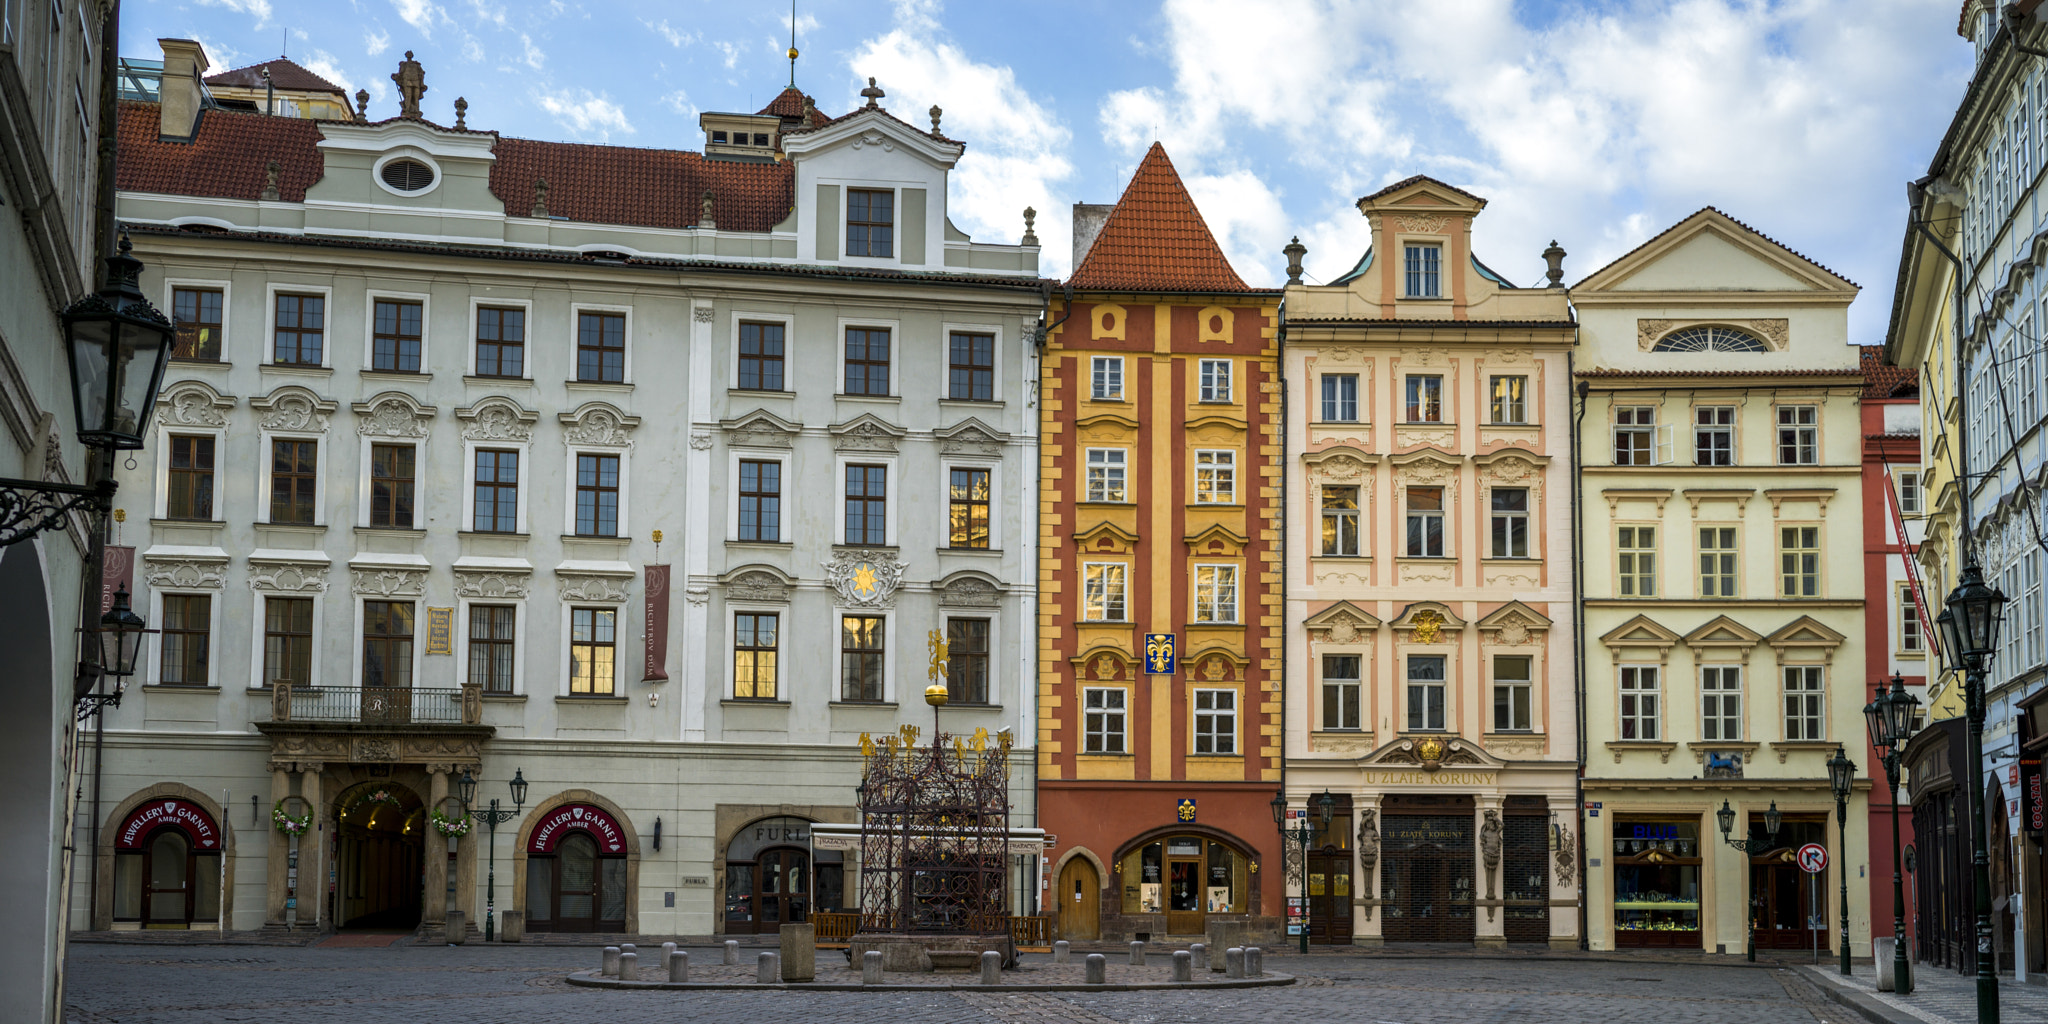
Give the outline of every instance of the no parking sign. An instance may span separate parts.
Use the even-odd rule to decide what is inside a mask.
[[[1826,868],[1828,863],[1828,855],[1826,849],[1818,844],[1809,843],[1801,847],[1797,852],[1796,859],[1799,866],[1809,874],[1818,874]]]

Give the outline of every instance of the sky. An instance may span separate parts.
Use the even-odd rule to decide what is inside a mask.
[[[871,75],[896,115],[921,127],[938,104],[945,134],[968,143],[951,182],[951,218],[979,240],[1015,242],[1031,205],[1050,277],[1070,270],[1070,204],[1114,202],[1150,143],[1162,141],[1240,276],[1270,286],[1284,278],[1283,245],[1299,235],[1310,281],[1329,280],[1353,266],[1369,240],[1356,198],[1413,174],[1427,174],[1490,200],[1474,227],[1477,255],[1514,283],[1540,284],[1543,247],[1557,238],[1571,283],[1704,206],[1712,205],[1864,286],[1850,313],[1852,343],[1882,343],[1904,223],[1904,183],[1923,175],[1972,70],[1970,45],[1955,33],[1958,0],[1584,0],[1562,3],[1503,0],[1014,0],[1004,3],[909,0],[796,0],[796,83],[830,115],[852,110]],[[658,148],[700,148],[700,111],[756,111],[790,82],[790,6],[749,0],[131,0],[123,6],[124,56],[155,58],[155,38],[199,39],[218,71],[285,55],[370,100],[372,119],[397,113],[392,73],[408,49],[425,67],[428,118],[452,124],[454,99],[468,99],[468,127],[518,137]]]

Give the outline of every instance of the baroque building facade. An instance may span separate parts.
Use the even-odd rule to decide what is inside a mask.
[[[1071,940],[1165,939],[1209,934],[1220,923],[1272,940],[1280,931],[1279,849],[1268,805],[1280,768],[1279,409],[1276,355],[1277,293],[1247,287],[1224,257],[1163,148],[1155,142],[1115,206],[1076,205],[1075,272],[1053,304],[1044,357],[1038,511],[1041,604],[1038,641],[1040,825],[1049,833],[1059,934]]]
[[[1865,600],[1862,375],[1845,331],[1857,286],[1710,207],[1687,218],[1571,288],[1582,325],[1576,380],[1578,512],[1585,574],[1580,655],[1584,663],[1586,907],[1591,948],[1668,947],[1732,953],[1745,949],[1751,927],[1758,948],[1806,949],[1841,942],[1839,871],[1859,878],[1869,864],[1867,827],[1850,828],[1842,851],[1825,762],[1836,749],[1864,749]],[[1847,936],[1853,953],[1868,955],[1870,888],[1850,885]],[[1723,843],[1715,814],[1725,802],[1736,815],[1736,832],[1769,848],[1745,856]],[[1793,855],[1809,842],[1827,848],[1833,860],[1821,874],[1802,872]],[[1865,764],[1849,801],[1849,821],[1866,822],[1870,766]],[[1784,820],[1769,837],[1763,819],[1773,806]]]
[[[1298,248],[1285,296],[1283,371],[1289,394],[1286,485],[1288,648],[1285,799],[1312,826],[1325,794],[1335,812],[1289,875],[1291,926],[1326,944],[1535,942],[1575,949],[1577,727],[1574,698],[1572,505],[1568,385],[1575,324],[1561,287],[1519,289],[1488,268],[1472,251],[1472,225],[1487,201],[1419,175],[1383,188],[1357,202],[1371,226],[1371,247],[1352,270],[1325,286],[1300,283]]]
[[[936,727],[1013,746],[1012,823],[1029,829],[1036,688],[1029,672],[1036,534],[1009,494],[1035,485],[1034,331],[1044,304],[1035,244],[976,243],[947,219],[947,179],[964,146],[890,114],[871,85],[865,106],[832,119],[792,87],[759,114],[720,115],[758,130],[747,153],[708,137],[704,153],[526,141],[466,127],[467,102],[443,125],[423,114],[424,70],[408,56],[397,72],[401,109],[384,120],[267,116],[209,102],[199,44],[168,40],[158,102],[123,103],[120,210],[151,270],[144,286],[178,316],[180,341],[149,457],[122,475],[127,537],[155,636],[136,692],[108,721],[101,837],[81,929],[405,926],[457,938],[480,925],[490,896],[501,937],[543,932],[747,934],[857,906],[858,854],[815,840],[813,825],[853,823],[863,738],[935,725],[921,697],[936,640],[950,639],[952,697]],[[476,779],[475,806],[526,797],[504,826],[447,837],[464,775]],[[1036,910],[1038,865],[1028,836],[1013,859],[1012,910]]]

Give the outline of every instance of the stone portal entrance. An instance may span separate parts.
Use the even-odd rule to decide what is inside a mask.
[[[1471,943],[1475,937],[1475,907],[1474,823],[1468,802],[1466,810],[1435,813],[1387,813],[1383,816],[1380,891],[1385,916],[1383,934],[1387,942],[1428,942]]]
[[[424,897],[424,840],[427,829],[425,804],[408,787],[387,781],[373,780],[349,788],[335,801],[334,842],[335,883],[331,919],[342,928],[411,929],[420,924]]]

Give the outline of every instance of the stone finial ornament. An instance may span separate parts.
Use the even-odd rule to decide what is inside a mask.
[[[1027,206],[1023,212],[1025,224],[1025,231],[1021,241],[1022,245],[1038,245],[1039,241],[1034,228],[1036,213],[1034,208]]]
[[[1303,265],[1302,261],[1307,251],[1296,236],[1283,249],[1283,253],[1288,259],[1288,272],[1287,285],[1302,284]]]
[[[716,227],[714,214],[715,206],[715,193],[708,189],[703,192],[701,200],[701,212],[698,227],[712,229]]]
[[[281,165],[274,159],[267,162],[265,170],[265,184],[260,198],[264,201],[279,201],[281,197],[279,186]]]
[[[550,187],[544,178],[537,178],[534,187],[534,199],[530,215],[532,218],[545,219],[550,216],[547,204],[547,195]]]
[[[414,58],[413,51],[408,50],[399,65],[399,70],[390,77],[397,87],[401,102],[400,117],[414,119],[422,118],[420,100],[428,90],[424,80],[423,68]]]
[[[355,120],[360,123],[367,121],[366,109],[370,96],[366,89],[359,88],[355,94],[355,98],[357,105]]]
[[[1548,280],[1547,288],[1561,288],[1563,276],[1562,261],[1567,254],[1554,238],[1542,254],[1548,266],[1546,273]]]
[[[465,98],[459,96],[454,102],[454,108],[456,116],[454,127],[459,130],[466,130],[466,113],[468,106]]]
[[[940,123],[943,112],[941,107],[935,104],[928,111],[932,126],[931,133],[935,136],[940,135]]]
[[[860,94],[867,99],[863,109],[881,109],[877,101],[886,95],[885,91],[878,87],[874,77],[869,77],[867,87],[861,90]]]

